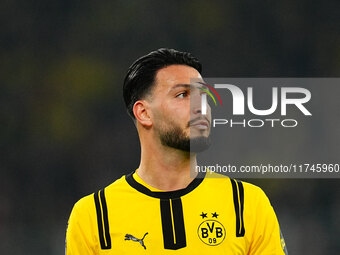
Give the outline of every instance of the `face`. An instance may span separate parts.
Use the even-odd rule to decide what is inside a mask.
[[[184,65],[172,65],[159,70],[156,75],[155,81],[155,85],[152,90],[150,104],[150,114],[155,132],[163,145],[186,151],[198,152],[207,149],[210,143],[209,135],[211,118],[210,107],[208,107],[206,116],[201,114],[201,96],[203,92],[198,88],[203,86],[199,84],[190,84],[193,79],[203,80],[201,76],[197,70],[191,67]]]

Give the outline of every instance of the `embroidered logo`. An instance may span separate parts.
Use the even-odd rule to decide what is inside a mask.
[[[149,232],[145,233],[142,239],[137,238],[132,235],[128,234],[125,235],[125,240],[131,240],[137,242],[139,242],[144,248],[145,250],[146,248],[145,244],[144,246],[144,241],[143,241],[145,237],[148,233]]]
[[[199,226],[197,232],[200,240],[204,243],[210,246],[215,246],[220,244],[224,241],[226,234],[226,232],[224,226],[218,221],[217,221],[219,214],[216,213],[218,212],[211,213],[211,218],[209,219],[208,213],[201,212],[203,213],[199,215],[201,216],[203,221]],[[205,220],[203,219],[208,218]]]

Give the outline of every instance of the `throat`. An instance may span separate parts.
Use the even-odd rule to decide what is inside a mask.
[[[190,169],[195,169],[197,164],[196,158],[196,154],[192,154],[188,152],[153,143],[153,146],[147,146],[144,144],[141,151],[141,161],[136,174],[148,185],[162,191],[173,191],[186,188],[197,175],[193,175],[194,171],[190,171]]]

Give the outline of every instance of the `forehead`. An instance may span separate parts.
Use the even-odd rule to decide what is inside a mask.
[[[191,83],[191,79],[202,79],[201,75],[200,74],[197,70],[192,67],[184,65],[171,65],[166,67],[159,70],[156,75],[156,79],[155,80],[157,85],[155,89],[157,90],[161,89],[161,90],[165,89],[166,90],[178,84],[189,84]]]

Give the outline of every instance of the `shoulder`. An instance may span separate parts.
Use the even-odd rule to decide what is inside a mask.
[[[123,189],[127,187],[126,175],[121,176],[119,179],[116,180],[112,183],[104,188],[105,192],[106,194],[111,192],[112,191]]]
[[[242,186],[244,190],[248,190],[246,191],[253,194],[261,195],[265,195],[264,194],[263,190],[259,187],[255,185],[245,181],[231,178],[227,176],[219,174],[219,173],[212,172],[208,172],[205,177],[205,182],[209,183],[211,185],[215,185],[219,183],[233,186],[233,183],[237,184],[237,186]]]
[[[266,195],[265,193],[262,189],[262,188],[258,186],[248,182],[242,181],[241,181],[243,186],[245,190],[246,192],[247,190],[247,195],[248,195],[253,198],[259,198],[263,199],[268,197]]]
[[[214,190],[219,190],[219,191],[223,190],[227,191],[231,195],[235,197],[239,197],[251,205],[255,205],[261,202],[269,203],[269,199],[265,193],[260,187],[255,185],[248,182],[235,179],[219,174],[215,173],[207,173],[204,182],[205,187]]]
[[[118,189],[124,186],[126,182],[125,180],[125,176],[122,176],[109,185],[97,191],[83,197],[77,201],[74,205],[72,212],[76,213],[77,214],[82,213],[91,212],[95,210],[96,202],[96,200],[100,200],[103,199],[109,195],[117,189]]]
[[[269,199],[261,187],[258,186],[248,182],[236,180],[233,181],[243,186],[244,194],[244,199],[247,204],[254,205],[252,206],[256,207],[260,204],[264,205],[265,204],[270,205]],[[233,180],[232,178],[231,181]]]
[[[265,193],[260,187],[250,183],[242,181],[242,184],[244,188],[244,209],[246,214],[250,217],[256,217],[258,221],[259,218],[267,217],[266,215],[272,214],[274,212],[270,201],[268,197]]]

